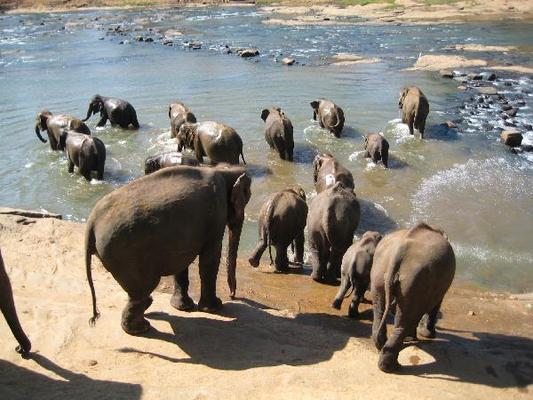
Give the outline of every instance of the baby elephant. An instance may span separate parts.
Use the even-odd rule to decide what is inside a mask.
[[[364,147],[366,151],[365,157],[371,158],[373,162],[377,164],[378,161],[381,160],[386,168],[388,168],[388,156],[389,144],[387,140],[379,133],[369,133],[365,138],[364,143]]]
[[[52,150],[59,150],[59,139],[62,131],[66,129],[89,135],[92,133],[89,128],[85,123],[78,119],[69,115],[61,114],[54,115],[49,110],[44,110],[39,112],[36,119],[35,132],[37,136],[44,144],[48,141],[41,136],[41,131],[46,131],[49,139],[50,146]]]
[[[201,164],[195,159],[184,155],[180,152],[168,152],[146,158],[145,163],[145,175],[147,175],[163,168],[179,165],[199,166]]]
[[[113,126],[118,125],[125,130],[131,126],[134,129],[139,129],[139,124],[136,112],[133,106],[128,102],[124,100],[116,98],[107,97],[99,95],[95,95],[90,102],[86,118],[82,121],[87,121],[91,116],[99,112],[101,118],[97,125],[99,127],[105,126],[108,118],[112,125]]]
[[[63,131],[60,138],[60,149],[64,150],[67,156],[68,162],[68,173],[74,173],[74,166],[78,167],[79,172],[87,181],[91,181],[91,171],[97,171],[97,180],[102,180],[103,178],[106,155],[106,149],[104,144],[100,139],[72,131]]]
[[[170,103],[168,113],[171,124],[171,137],[176,137],[182,124],[186,122],[191,123],[196,123],[197,121],[195,116],[186,105],[180,102]]]
[[[354,295],[349,307],[348,314],[349,318],[356,318],[359,314],[358,309],[360,302],[364,299],[364,295],[370,284],[370,274],[376,247],[382,237],[378,232],[366,231],[358,242],[351,245],[346,252],[342,260],[341,275],[341,284],[338,292],[332,304],[333,308],[340,309],[347,292],[351,288]]]
[[[313,179],[317,193],[317,194],[334,185],[338,182],[342,182],[343,186],[350,189],[354,190],[354,180],[350,171],[343,166],[329,153],[323,153],[316,156],[313,162],[314,173],[313,174]]]
[[[429,113],[429,104],[427,99],[423,92],[418,87],[410,86],[402,89],[398,103],[400,111],[402,109],[402,122],[408,125],[411,136],[414,135],[414,128],[416,128],[420,133],[422,139],[424,136],[425,124],[427,116]]]
[[[313,109],[313,119],[319,122],[320,126],[328,130],[338,138],[341,136],[345,121],[344,113],[342,109],[331,101],[324,99],[318,99],[309,103]]]
[[[288,271],[288,264],[287,249],[289,245],[293,244],[295,249],[295,263],[303,263],[304,245],[304,230],[306,223],[308,208],[306,202],[306,196],[304,191],[300,186],[293,188],[284,190],[271,195],[269,199],[265,202],[260,211],[258,224],[259,226],[259,241],[249,260],[250,265],[256,268],[259,264],[261,256],[267,247],[269,248],[270,259],[272,264],[272,256],[270,246],[273,245],[276,250],[276,256],[274,264],[277,271]]]
[[[261,118],[265,123],[265,138],[271,149],[275,149],[278,152],[281,159],[289,161],[293,161],[293,151],[294,147],[293,132],[293,127],[291,122],[282,109],[277,107],[274,107],[270,109],[262,109]]]
[[[401,367],[397,359],[405,337],[412,337],[416,339],[416,334],[429,338],[435,337],[435,327],[440,307],[444,297],[454,278],[456,262],[453,250],[446,236],[442,231],[435,229],[424,223],[420,223],[410,229],[399,230],[386,236],[377,247],[371,272],[371,286],[374,316],[372,330],[372,338],[377,349],[381,351],[378,366],[383,372],[391,372]],[[395,310],[394,332],[387,340],[386,319],[393,306]]]

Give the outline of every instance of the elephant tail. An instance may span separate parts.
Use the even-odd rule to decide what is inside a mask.
[[[100,316],[99,312],[96,305],[96,297],[94,285],[92,277],[92,270],[91,259],[92,255],[95,251],[95,240],[93,228],[91,223],[88,223],[88,227],[86,232],[85,245],[85,256],[86,270],[87,278],[91,292],[92,300],[93,316],[89,320],[89,325],[94,326],[97,320]]]
[[[240,155],[244,164],[245,166],[246,164],[246,160],[245,162],[244,155],[242,149],[241,150]]]
[[[271,233],[272,225],[273,221],[274,207],[276,201],[281,195],[281,193],[278,193],[270,200],[265,217],[265,232],[268,248],[270,260],[270,265],[274,265],[271,249],[272,244]]]

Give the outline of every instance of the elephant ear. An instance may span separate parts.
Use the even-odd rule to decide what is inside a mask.
[[[403,107],[403,103],[404,99],[406,96],[408,92],[408,88],[404,87],[401,91],[398,103],[399,108],[401,108]]]
[[[261,113],[261,119],[266,122],[266,120],[267,118],[270,113],[271,112],[267,109],[263,109]]]
[[[240,175],[233,186],[231,193],[231,203],[235,212],[235,216],[237,220],[244,220],[244,211],[247,204],[251,196],[251,179],[246,173],[242,173],[244,174]]]
[[[317,116],[317,111],[319,107],[319,102],[317,101],[312,101],[310,104],[314,111],[313,112],[313,120],[315,120],[316,122]]]
[[[305,201],[306,201],[306,194],[304,190],[301,186],[297,186],[296,189],[299,196]]]
[[[169,105],[168,112],[169,119],[171,119],[171,111],[172,107],[173,106]]]
[[[368,136],[369,135],[365,136],[364,141],[364,148],[366,151],[368,144]]]
[[[318,178],[318,171],[321,167],[322,163],[322,156],[319,154],[318,154],[313,161],[313,170],[314,168],[313,175],[313,179],[314,183],[316,183]]]

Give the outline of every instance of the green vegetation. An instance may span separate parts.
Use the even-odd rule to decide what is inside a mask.
[[[316,1],[302,0],[256,0],[256,4],[261,6],[277,4],[290,6],[293,5],[305,5],[309,6],[316,5],[324,5],[329,4],[343,6],[363,5],[379,3],[382,4],[384,3],[392,5],[395,3],[395,0],[320,0]]]

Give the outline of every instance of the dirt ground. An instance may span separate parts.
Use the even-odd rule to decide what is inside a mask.
[[[377,369],[377,353],[370,341],[371,306],[365,303],[361,321],[345,318],[347,303],[340,312],[329,308],[337,288],[312,283],[305,270],[283,275],[270,273],[268,265],[255,270],[242,261],[238,267],[238,300],[229,301],[224,272],[219,277],[219,294],[225,302],[221,314],[178,312],[169,305],[171,281],[163,280],[146,315],[154,328],[144,337],[129,336],[120,329],[120,314],[125,302],[125,293],[98,262],[93,262],[93,274],[101,317],[93,328],[87,323],[91,313],[90,295],[83,260],[83,225],[54,219],[37,219],[14,215],[0,215],[0,245],[11,281],[21,322],[33,345],[32,352],[26,360],[13,351],[16,344],[4,320],[0,317],[0,399],[74,399],[146,399],[275,398],[354,399],[371,397],[375,399],[455,399],[459,398],[480,399],[530,399],[533,388],[533,325],[532,296],[488,293],[455,284],[446,298],[438,328],[438,339],[409,345],[400,353],[401,373],[388,376]],[[191,269],[193,298],[198,299],[197,267]]]

